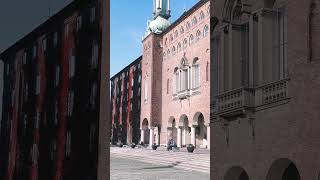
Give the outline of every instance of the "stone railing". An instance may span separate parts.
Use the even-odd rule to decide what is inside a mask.
[[[217,96],[216,97],[217,107],[215,107],[215,110],[217,114],[226,113],[232,113],[236,111],[241,111],[245,108],[252,107],[253,105],[253,92],[251,89],[247,88],[240,88],[238,89],[232,90],[221,94]]]
[[[267,105],[278,102],[284,100],[288,99],[288,79],[285,79],[278,81],[261,86],[256,88],[255,91],[255,106],[257,107]]]

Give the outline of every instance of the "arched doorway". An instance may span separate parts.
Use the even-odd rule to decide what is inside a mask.
[[[168,133],[167,138],[167,142],[171,139],[173,139],[177,144],[177,124],[175,119],[172,115],[169,119],[167,129]]]
[[[231,168],[230,168],[227,172],[224,177],[224,180],[249,180],[249,177],[246,171],[241,167],[233,167]]]
[[[186,115],[182,115],[180,118],[179,123],[179,128],[181,128],[182,134],[182,143],[181,141],[182,146],[186,146],[186,145],[191,143],[191,127],[189,127],[189,121],[187,116]]]
[[[204,117],[202,113],[200,112],[198,112],[194,115],[193,120],[193,124],[192,124],[195,128],[195,135],[196,147],[200,147],[202,145],[207,145],[207,130],[204,124]]]
[[[290,160],[285,158],[281,158],[281,159],[276,160],[271,166],[268,172],[266,180],[300,180],[300,175],[298,170],[295,164]]]
[[[150,132],[148,120],[145,118],[142,123],[142,127],[141,129],[143,130],[143,134],[140,135],[144,137],[140,139],[143,139],[143,143],[145,144],[149,144],[149,138]]]

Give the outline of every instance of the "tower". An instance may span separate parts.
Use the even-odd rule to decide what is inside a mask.
[[[148,23],[146,33],[142,41],[143,47],[142,70],[141,95],[141,122],[140,126],[141,130],[141,141],[150,145],[150,146],[154,143],[159,144],[159,138],[161,119],[161,104],[162,96],[161,98],[162,82],[162,34],[171,24],[169,20],[170,16],[170,0],[153,0],[153,20]]]

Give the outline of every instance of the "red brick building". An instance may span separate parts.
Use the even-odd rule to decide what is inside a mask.
[[[170,0],[162,0],[160,1],[154,1],[153,19],[148,25],[146,34],[143,40],[143,44],[141,98],[141,140],[149,145],[153,144],[162,145],[167,144],[169,139],[174,139],[179,147],[189,144],[193,144],[197,147],[202,146],[210,148],[210,129],[209,125],[210,103],[210,11],[210,2],[207,0],[200,1],[173,23],[171,24],[169,20],[170,16]]]
[[[320,104],[318,99],[319,95],[319,61],[320,13],[320,5],[318,1],[310,0],[305,1],[291,0],[218,0],[212,2],[211,21],[212,28],[211,41],[211,49],[215,49],[211,56],[212,69],[211,80],[212,128],[212,143],[211,179],[218,180],[289,180],[318,180],[320,169],[320,155],[319,112]]]

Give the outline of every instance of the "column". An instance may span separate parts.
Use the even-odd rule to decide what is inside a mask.
[[[185,145],[186,143],[186,131],[185,127],[183,127],[182,132],[182,141],[181,145]]]
[[[195,136],[195,127],[193,126],[191,126],[191,145],[192,143],[195,147],[196,146],[196,142],[195,139],[196,141]]]
[[[208,122],[207,131],[207,149],[210,149],[210,125]]]
[[[144,144],[144,131],[146,130],[142,129],[141,130],[141,135],[140,142],[143,142]]]
[[[178,127],[177,130],[177,147],[181,147],[181,127]]]
[[[156,138],[155,140],[156,142],[155,141],[156,145],[160,145],[160,135],[159,128],[156,132]]]
[[[150,130],[149,139],[150,137],[149,142],[149,143],[150,148],[153,144],[154,143],[153,140],[154,132],[153,134],[154,131],[152,127],[150,127]]]

